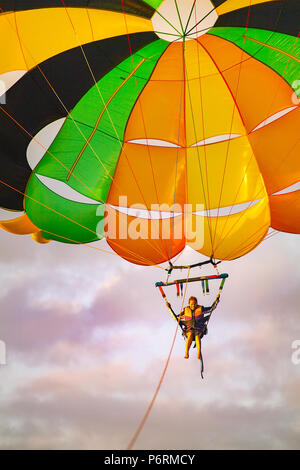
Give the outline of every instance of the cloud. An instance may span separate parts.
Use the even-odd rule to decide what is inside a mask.
[[[70,247],[54,243],[36,249],[30,240],[25,242],[22,250],[15,238],[7,240],[7,234],[0,234],[4,249],[2,258],[1,323],[0,336],[7,344],[8,364],[0,369],[3,378],[0,433],[0,447],[29,449],[90,448],[113,449],[126,447],[151,399],[167,358],[176,324],[171,318],[154,286],[155,281],[165,279],[165,274],[160,269],[136,267],[112,255],[103,255],[83,247]],[[299,273],[295,267],[295,257],[299,255],[298,239],[280,234],[244,258],[219,266],[231,274],[222,294],[222,300],[209,325],[209,333],[202,342],[205,364],[205,380],[201,381],[194,349],[189,362],[183,359],[184,343],[179,332],[167,373],[150,416],[136,444],[136,448],[162,449],[265,448],[299,448],[300,418],[298,399],[300,367],[291,362],[292,340],[300,339],[299,318],[300,297],[299,288]],[[168,295],[177,312],[183,299],[177,300],[175,290],[170,288]],[[190,286],[187,295],[195,294],[202,300],[201,289],[195,284]],[[202,299],[206,305],[212,302],[218,287],[211,286],[211,296]],[[187,262],[195,261],[195,254],[189,249],[184,256]]]
[[[124,449],[141,419],[150,400],[161,366],[161,361],[156,360],[142,373],[138,374],[125,361],[115,360],[109,362],[109,368],[104,364],[88,369],[55,370],[34,380],[29,384],[19,388],[11,401],[1,410],[3,434],[2,448],[20,448],[53,449],[57,448],[104,449]],[[163,386],[145,427],[140,436],[135,448],[150,449],[285,449],[297,448],[299,441],[299,407],[297,394],[287,398],[280,404],[274,404],[256,398],[256,382],[249,385],[254,403],[246,403],[243,391],[237,387],[237,376],[234,370],[230,381],[224,381],[224,377],[214,379],[210,376],[210,383],[200,381],[195,375],[191,384],[191,370],[187,370],[185,366],[174,363],[168,372],[168,379]],[[208,394],[217,387],[222,391],[225,401],[212,394],[208,400],[202,400],[203,395]],[[299,382],[290,381],[289,390],[299,386]],[[182,379],[178,387],[178,373]]]

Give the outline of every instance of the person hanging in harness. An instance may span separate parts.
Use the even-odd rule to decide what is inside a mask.
[[[198,305],[197,297],[190,296],[189,303],[179,315],[176,315],[173,311],[171,305],[166,300],[166,304],[173,317],[179,324],[186,339],[186,346],[184,358],[189,359],[189,351],[192,343],[194,340],[197,347],[198,356],[197,354],[198,359],[202,359],[201,352],[201,339],[207,332],[207,323],[212,313],[218,305],[220,298],[220,294],[218,294],[215,301],[210,307],[206,307]]]

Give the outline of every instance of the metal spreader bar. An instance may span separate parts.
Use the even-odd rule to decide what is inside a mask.
[[[225,279],[229,277],[228,273],[224,273],[219,275],[204,276],[186,279],[178,279],[171,282],[165,282],[159,281],[161,282],[156,282],[155,287],[160,287],[164,286],[165,287],[178,284],[182,284],[199,281],[207,281],[219,279],[223,279],[225,283]]]

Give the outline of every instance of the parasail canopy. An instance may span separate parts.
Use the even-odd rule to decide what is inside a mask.
[[[0,5],[0,40],[6,47],[0,58],[0,206],[19,213],[14,221],[1,221],[0,226],[11,233],[30,234],[39,242],[89,243],[105,237],[112,249],[125,259],[138,264],[153,265],[172,259],[188,245],[204,255],[222,260],[234,259],[252,251],[264,238],[270,229],[300,234],[300,146],[299,137],[300,115],[300,51],[299,28],[300,5],[298,0],[42,0],[6,1]]]

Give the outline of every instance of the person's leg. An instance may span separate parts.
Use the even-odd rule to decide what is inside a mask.
[[[188,358],[189,358],[189,350],[191,346],[193,339],[193,333],[194,332],[190,331],[188,333],[187,331],[186,338],[187,338],[186,341],[186,347],[185,356],[183,357]]]
[[[197,348],[198,354],[198,359],[201,359],[201,342],[200,338],[198,334],[195,335],[195,340]]]

